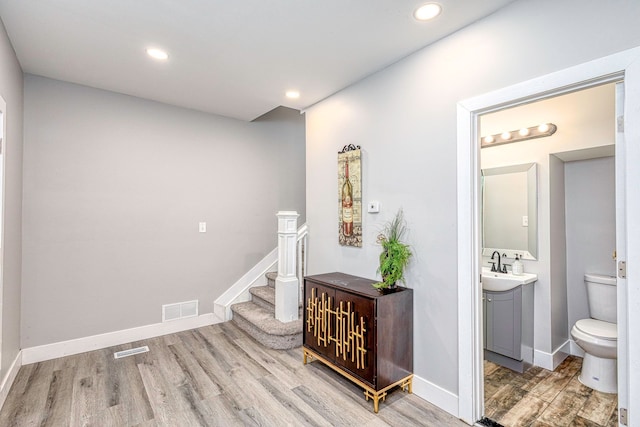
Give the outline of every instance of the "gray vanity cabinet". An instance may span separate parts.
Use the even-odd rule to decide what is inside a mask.
[[[484,349],[516,360],[521,360],[522,334],[522,287],[519,286],[508,291],[501,292],[487,291],[483,291],[484,325]]]

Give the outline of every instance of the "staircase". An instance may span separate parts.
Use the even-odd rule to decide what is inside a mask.
[[[291,349],[302,345],[303,320],[301,312],[298,320],[285,323],[278,321],[275,317],[275,280],[278,272],[270,272],[265,274],[267,281],[267,286],[252,287],[249,291],[252,297],[251,301],[234,304],[230,307],[233,313],[233,322],[264,346],[275,349]]]

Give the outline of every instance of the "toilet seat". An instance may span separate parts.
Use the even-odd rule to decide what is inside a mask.
[[[575,323],[575,327],[582,332],[599,339],[611,341],[617,340],[617,324],[594,319],[588,318],[590,319],[583,319],[579,320]]]

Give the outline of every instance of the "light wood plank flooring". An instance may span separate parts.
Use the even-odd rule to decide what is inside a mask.
[[[272,350],[263,347],[230,322],[215,325],[124,345],[24,366],[20,370],[0,414],[0,426],[215,426],[461,426],[465,424],[416,396],[399,390],[393,391],[381,405],[378,415],[372,413],[372,401],[366,402],[362,390],[317,361],[303,366],[301,348],[286,351]],[[113,352],[148,345],[150,352],[115,360]]]
[[[617,426],[617,395],[598,392],[581,384],[578,379],[581,368],[582,358],[570,356],[553,372],[539,367],[532,367],[521,374],[484,360],[485,380],[485,413],[487,417],[507,427],[529,426],[534,427],[552,427],[571,426],[602,427]]]

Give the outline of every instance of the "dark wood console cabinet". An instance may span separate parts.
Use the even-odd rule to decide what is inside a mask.
[[[396,292],[383,295],[371,286],[375,281],[342,273],[328,273],[305,277],[304,288],[303,358],[305,365],[309,357],[321,361],[363,388],[366,399],[372,398],[376,414],[380,399],[384,400],[388,390],[398,385],[412,393],[413,365],[413,289],[399,288]]]

